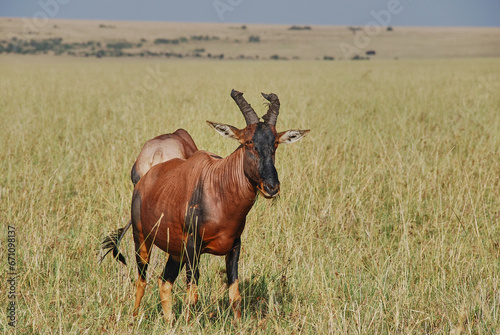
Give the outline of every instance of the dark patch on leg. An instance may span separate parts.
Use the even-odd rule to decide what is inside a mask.
[[[236,320],[241,319],[241,297],[239,292],[238,273],[238,264],[241,246],[241,242],[240,238],[236,239],[230,252],[226,257],[226,266],[228,282],[229,294],[229,298],[232,309]]]
[[[197,285],[199,275],[198,262],[200,257],[203,237],[203,232],[202,228],[204,221],[203,188],[202,183],[198,182],[189,201],[187,214],[185,220],[185,233],[187,237],[186,242],[186,251],[187,267],[186,272],[188,285],[192,282]]]
[[[184,265],[184,262],[179,262],[176,260],[170,255],[169,256],[162,275],[161,278],[163,281],[167,281],[173,284]]]
[[[204,221],[203,195],[203,185],[199,181],[194,190],[190,200],[188,204],[188,208],[185,219],[185,227],[184,231],[188,234],[194,234],[198,235],[199,229],[202,225]],[[200,236],[197,236],[196,239],[200,239]]]
[[[134,189],[133,194],[131,208],[131,219],[134,230],[135,232],[137,229],[137,225],[140,221],[141,217],[141,202],[142,204],[141,196],[140,192],[138,190]]]
[[[187,256],[187,266],[186,270],[187,282],[188,286],[192,282],[197,285],[199,278],[199,266],[198,266],[200,255],[201,250],[200,249],[201,242],[201,238],[196,238],[192,235],[189,235],[186,246]]]
[[[138,268],[138,273],[141,278],[145,280],[146,280],[146,276],[148,267],[148,263],[144,263],[141,256],[139,252],[136,252],[136,261]]]
[[[135,187],[136,183],[137,184],[141,177],[140,176],[137,172],[136,169],[136,164],[135,162],[131,170],[131,180]]]
[[[240,253],[241,243],[241,239],[239,238],[234,241],[233,247],[226,257],[226,267],[228,283],[228,286],[232,285],[238,278],[238,265]]]
[[[146,272],[148,267],[149,253],[150,244],[145,241],[141,230],[142,226],[140,223],[141,217],[141,194],[136,188],[133,193],[131,209],[131,219],[133,227],[133,231],[135,247],[136,255],[136,260],[138,268],[139,276],[144,279],[146,278]]]

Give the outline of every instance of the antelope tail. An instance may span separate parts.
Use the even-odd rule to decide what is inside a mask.
[[[119,252],[118,247],[120,242],[127,231],[130,227],[132,223],[130,219],[126,226],[108,234],[105,239],[101,243],[101,248],[103,251],[107,251],[101,258],[99,261],[99,265],[103,260],[112,250],[113,254],[113,257],[127,266],[125,258],[122,253]]]

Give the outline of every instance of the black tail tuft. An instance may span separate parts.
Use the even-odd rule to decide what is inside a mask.
[[[121,228],[116,231],[109,234],[101,243],[101,248],[103,251],[107,251],[101,258],[98,263],[102,263],[103,259],[112,251],[113,253],[113,257],[127,266],[126,262],[125,257],[119,252],[118,247],[121,240],[129,228],[130,228],[131,222],[130,220],[125,227]]]

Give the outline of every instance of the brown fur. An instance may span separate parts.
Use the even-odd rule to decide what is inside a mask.
[[[186,239],[185,218],[189,201],[199,181],[203,182],[203,201],[204,215],[202,229],[198,233],[202,239],[201,252],[219,255],[224,255],[228,253],[233,245],[235,239],[241,235],[245,224],[245,219],[254,202],[256,190],[247,180],[243,172],[243,150],[239,149],[224,159],[213,158],[210,153],[203,151],[198,151],[188,160],[176,159],[154,166],[146,176],[140,180],[136,187],[141,195],[141,229],[143,236],[147,236],[158,247],[171,255],[179,257],[183,254],[183,243]]]

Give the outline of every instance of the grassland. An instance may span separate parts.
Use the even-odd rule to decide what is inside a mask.
[[[55,19],[41,22],[28,18],[24,20],[19,18],[0,18],[0,51],[13,50],[17,48],[21,49],[16,53],[35,52],[33,45],[43,46],[55,39],[61,39],[59,45],[52,46],[49,50],[37,50],[51,54],[58,54],[95,57],[99,53],[106,56],[135,56],[165,58],[218,58],[223,54],[223,59],[254,59],[323,60],[325,56],[340,59],[349,59],[355,55],[363,57],[368,50],[376,51],[376,55],[369,58],[377,60],[392,59],[421,59],[487,57],[500,57],[500,27],[396,27],[391,31],[387,31],[385,27],[371,28],[361,27],[354,33],[345,26],[313,26],[305,30],[291,30],[291,25],[269,25],[257,24],[245,25],[230,23],[129,22],[117,21],[65,20]],[[167,40],[171,43],[154,43],[159,39]],[[258,37],[258,42],[250,42],[251,36]],[[116,48],[119,44],[124,48]]]
[[[4,57],[0,58],[1,149],[0,154],[1,285],[0,306],[7,307],[7,224],[16,227],[17,287],[17,328],[8,327],[5,312],[0,315],[1,329],[22,334],[161,334],[170,333],[385,334],[498,334],[500,321],[500,59],[340,62],[226,62],[88,59],[60,57]],[[162,319],[156,280],[165,263],[165,255],[155,249],[149,273],[149,284],[138,320],[131,318],[136,273],[131,233],[120,246],[131,266],[125,267],[108,258],[98,266],[99,243],[105,234],[127,223],[132,189],[128,173],[143,143],[151,137],[182,127],[189,130],[199,147],[226,156],[235,149],[235,143],[222,138],[206,126],[205,119],[244,126],[243,119],[229,95],[231,88],[241,89],[257,111],[265,112],[259,92],[276,92],[283,103],[277,129],[310,128],[312,133],[301,142],[279,148],[276,163],[282,186],[282,196],[277,202],[259,198],[249,215],[243,237],[240,273],[244,317],[239,325],[234,325],[228,304],[223,257],[203,256],[201,260],[200,302],[191,321],[183,319],[185,286],[183,273],[174,285],[176,321],[169,329]]]

